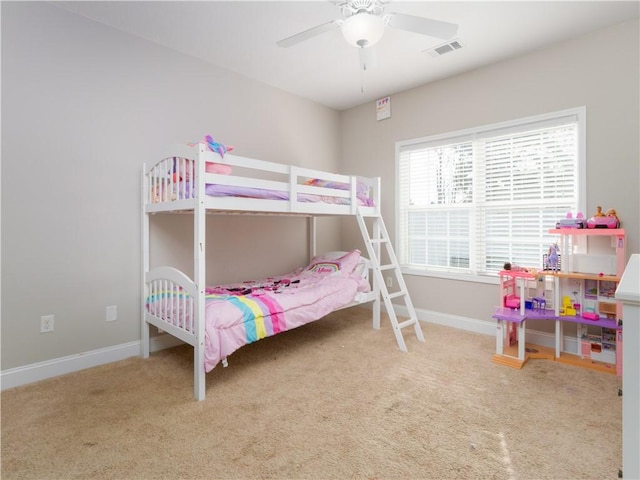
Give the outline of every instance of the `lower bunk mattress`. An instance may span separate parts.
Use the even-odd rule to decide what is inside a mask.
[[[284,275],[240,283],[207,287],[205,293],[205,371],[209,372],[221,361],[241,347],[266,337],[286,331],[317,320],[334,311],[366,298],[366,293],[371,290],[367,275],[366,260],[361,258],[358,249],[336,258],[336,254],[327,254],[314,258],[309,265]],[[146,307],[151,314],[181,328],[194,329],[192,320],[193,304],[183,291],[161,291],[153,289],[147,300]]]

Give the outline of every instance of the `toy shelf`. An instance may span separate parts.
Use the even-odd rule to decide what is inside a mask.
[[[508,321],[514,323],[520,323],[526,320],[527,317],[518,313],[518,311],[510,308],[502,307],[497,307],[493,316],[493,317],[499,320],[503,320]]]
[[[562,321],[586,325],[590,325],[605,328],[613,329],[618,330],[622,329],[622,326],[618,324],[617,320],[613,319],[606,318],[602,318],[598,320],[593,320],[584,318],[576,315],[577,316],[558,316],[557,319]]]
[[[549,232],[551,234],[566,235],[583,236],[625,236],[625,229],[592,228],[594,229],[585,228],[587,229],[581,229],[561,228],[559,229],[550,229]]]
[[[583,273],[579,273],[575,272],[569,273],[546,271],[542,271],[538,273],[542,275],[552,276],[560,278],[579,279],[618,282],[620,278],[618,276],[606,275]]]

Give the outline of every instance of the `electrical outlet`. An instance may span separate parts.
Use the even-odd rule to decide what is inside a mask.
[[[106,309],[106,321],[113,321],[117,320],[117,308],[116,304],[111,306],[107,306]]]
[[[54,315],[48,315],[44,316],[41,316],[41,318],[40,333],[44,333],[53,332],[54,330]]]
[[[393,287],[393,278],[391,277],[386,277],[386,284],[389,288]]]

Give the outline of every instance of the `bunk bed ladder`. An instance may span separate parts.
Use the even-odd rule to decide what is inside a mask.
[[[359,210],[356,216],[367,250],[370,261],[371,260],[374,277],[374,286],[377,284],[393,329],[400,351],[408,351],[402,333],[403,328],[413,326],[418,341],[424,342],[424,336],[414,308],[409,295],[407,287],[401,272],[399,263],[392,247],[389,235],[382,218],[379,214],[372,218],[373,223],[371,236],[364,218]],[[392,299],[400,298],[405,304],[409,319],[399,323],[396,309],[402,306],[392,303]],[[393,271],[394,277],[387,277],[395,280],[396,290],[390,293],[383,272]],[[386,247],[386,255],[390,263],[381,265],[381,246]],[[379,328],[379,323],[374,327]]]

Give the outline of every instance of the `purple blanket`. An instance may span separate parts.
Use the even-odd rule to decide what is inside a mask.
[[[247,187],[232,186],[215,184],[206,184],[206,194],[210,196],[226,196],[265,199],[284,200],[289,200],[289,192]],[[298,193],[297,202],[318,202],[350,205],[350,198]],[[358,193],[357,198],[359,206],[374,206],[372,199]]]

